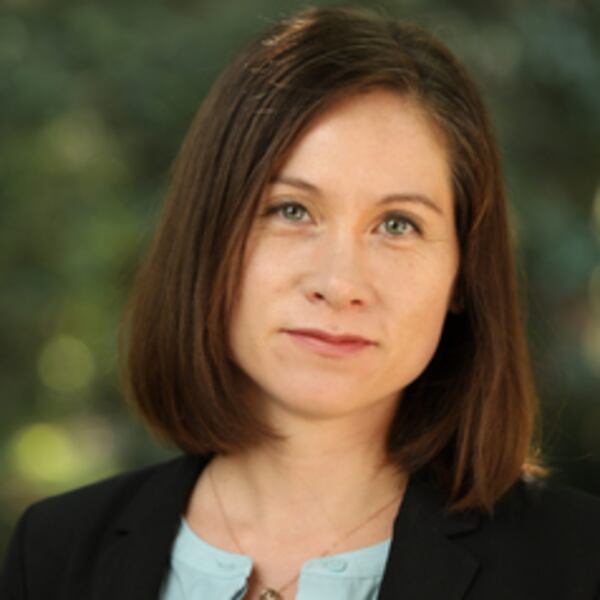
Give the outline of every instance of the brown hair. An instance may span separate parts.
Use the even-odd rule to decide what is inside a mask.
[[[423,373],[405,389],[389,433],[389,458],[411,473],[427,464],[448,493],[450,510],[479,507],[491,512],[497,499],[524,473],[545,474],[534,439],[538,418],[538,406],[520,312],[502,176],[494,136],[482,101],[470,77],[445,46],[420,28],[361,9],[333,7],[308,10],[277,23],[250,44],[220,76],[200,108],[173,167],[171,187],[160,226],[145,263],[139,271],[124,324],[125,383],[127,395],[155,433],[190,453],[224,452],[246,448],[273,433],[235,392],[239,371],[228,356],[228,324],[241,273],[245,245],[261,195],[279,162],[312,119],[344,95],[379,86],[415,100],[444,136],[451,164],[461,264],[454,306],[462,306],[448,314],[437,351]]]

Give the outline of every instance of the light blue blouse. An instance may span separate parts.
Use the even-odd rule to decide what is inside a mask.
[[[247,580],[252,570],[251,557],[222,550],[205,542],[193,531],[182,516],[180,527],[172,548],[170,568],[161,588],[160,600],[241,600],[247,589]],[[389,538],[383,542],[357,550],[310,560],[304,563],[299,578],[296,600],[376,600],[391,542]]]

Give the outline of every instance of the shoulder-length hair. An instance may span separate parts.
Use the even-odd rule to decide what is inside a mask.
[[[497,148],[485,107],[471,77],[442,43],[420,28],[360,9],[332,7],[307,10],[273,25],[246,48],[221,75],[202,104],[174,164],[167,202],[155,239],[137,277],[126,315],[122,338],[126,395],[156,435],[191,453],[239,451],[274,434],[235,390],[239,374],[227,348],[229,318],[238,292],[245,246],[261,197],[279,162],[313,119],[342,96],[373,88],[385,88],[417,102],[444,137],[450,162],[461,263],[454,305],[462,308],[448,312],[437,351],[423,373],[405,389],[388,436],[389,459],[410,473],[426,465],[447,492],[449,511],[478,507],[493,513],[493,505],[524,473],[545,475],[536,443],[539,412],[519,303],[506,200]]]

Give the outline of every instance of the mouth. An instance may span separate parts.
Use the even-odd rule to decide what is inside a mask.
[[[302,347],[327,356],[344,356],[356,354],[376,344],[373,341],[358,335],[352,334],[332,334],[321,330],[311,329],[287,329],[283,331],[293,340]]]
[[[304,328],[297,328],[295,329],[289,329],[283,330],[289,333],[310,336],[327,342],[333,344],[357,343],[370,344],[374,344],[374,342],[362,336],[356,334],[350,333],[334,334],[320,329]]]

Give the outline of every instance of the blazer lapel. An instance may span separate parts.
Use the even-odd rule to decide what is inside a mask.
[[[180,516],[184,511],[193,487],[201,470],[209,461],[211,457],[183,456],[154,476],[141,488],[118,521],[114,529],[108,534],[106,544],[95,573],[91,594],[92,600],[128,600],[157,598],[163,578],[168,568],[171,549],[179,524]]]
[[[393,538],[379,594],[379,600],[458,600],[464,599],[468,588],[479,568],[479,561],[452,541],[451,536],[478,529],[480,518],[480,513],[468,511],[452,515],[444,512],[443,496],[428,481],[423,470],[411,476],[404,499],[395,522]]]

